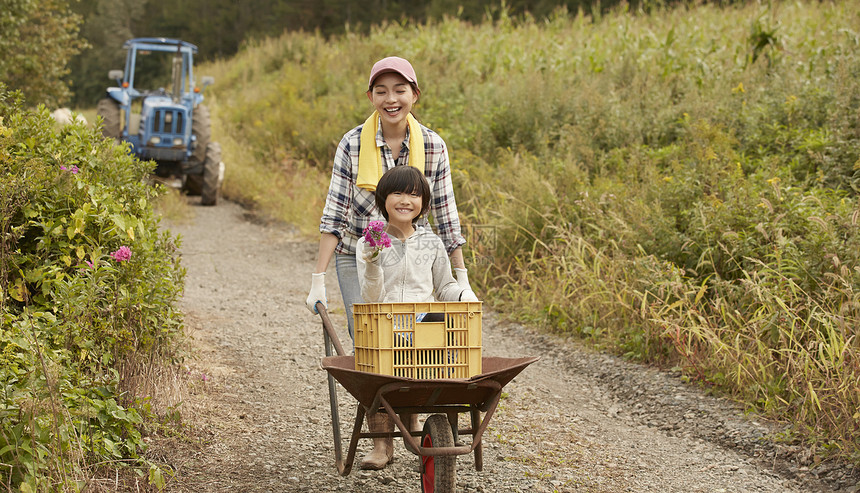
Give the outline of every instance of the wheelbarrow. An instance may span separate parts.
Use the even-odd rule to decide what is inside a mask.
[[[387,437],[402,438],[406,449],[419,457],[420,484],[422,492],[454,492],[456,483],[456,455],[474,454],[475,469],[480,472],[483,468],[482,437],[498,405],[503,387],[539,357],[509,358],[483,356],[481,373],[468,379],[414,379],[359,371],[355,370],[355,357],[346,355],[332,326],[324,306],[318,302],[316,306],[322,320],[326,358],[322,358],[321,367],[327,371],[336,464],[339,473],[344,477],[350,474],[355,458],[358,440]],[[341,430],[335,381],[358,401],[353,428],[345,459],[343,456]],[[365,417],[378,412],[385,412],[395,424],[398,432],[361,432]],[[431,414],[425,421],[422,431],[412,432],[399,416],[404,414]],[[470,427],[459,428],[459,414],[468,414]],[[461,439],[465,435],[473,438],[465,444]]]

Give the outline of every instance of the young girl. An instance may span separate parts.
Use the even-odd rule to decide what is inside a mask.
[[[417,168],[410,166],[399,166],[391,169],[384,174],[377,185],[375,203],[387,222],[385,231],[392,240],[390,247],[379,250],[370,247],[364,238],[358,241],[356,257],[362,299],[366,302],[478,301],[472,289],[461,287],[452,275],[450,263],[442,241],[429,229],[415,224],[426,213],[430,205],[430,189],[424,176]]]
[[[379,180],[375,194],[375,202],[386,221],[385,231],[391,241],[389,246],[380,249],[370,246],[364,236],[359,240],[356,249],[357,268],[362,297],[365,302],[420,302],[443,301],[479,301],[470,287],[461,287],[452,275],[448,256],[441,239],[428,229],[416,224],[427,212],[430,206],[430,189],[423,174],[414,166],[398,166],[387,171]],[[375,465],[388,463],[392,458],[393,444],[389,439],[379,439],[379,444],[375,442],[373,451],[364,459],[362,467],[371,468]],[[378,413],[374,416],[380,416],[379,431],[393,431],[393,424],[384,413]],[[418,430],[416,414],[402,414],[402,419],[412,431]],[[426,322],[436,314],[427,314]]]

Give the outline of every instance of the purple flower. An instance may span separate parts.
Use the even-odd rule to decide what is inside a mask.
[[[391,246],[391,240],[385,231],[385,223],[381,221],[371,221],[368,226],[364,231],[364,237],[367,245],[373,249],[373,257],[376,257],[380,251]]]
[[[131,249],[127,246],[121,246],[119,249],[109,255],[113,259],[118,262],[122,262],[130,259],[131,255]]]
[[[77,174],[79,172],[79,168],[75,165],[72,165],[71,168],[67,168],[67,167],[62,165],[61,164],[60,169],[64,171],[69,171],[73,174]]]

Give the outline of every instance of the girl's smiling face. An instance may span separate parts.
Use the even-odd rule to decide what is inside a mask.
[[[431,191],[425,175],[415,167],[408,165],[401,165],[392,168],[385,172],[378,182],[374,200],[377,208],[381,211],[383,216],[388,223],[387,232],[397,238],[404,239],[411,235],[414,230],[413,223],[420,217],[429,211],[431,198]]]
[[[390,72],[381,75],[374,80],[372,89],[367,93],[368,97],[380,116],[384,124],[393,125],[399,127],[406,125],[406,117],[411,112],[413,105],[418,101],[418,95],[407,80],[401,74]]]
[[[385,205],[389,223],[397,225],[411,225],[414,219],[421,214],[423,205],[422,196],[417,192],[404,192],[399,191],[390,193],[386,198]]]

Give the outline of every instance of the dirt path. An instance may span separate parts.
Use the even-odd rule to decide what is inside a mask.
[[[189,438],[163,437],[154,439],[151,453],[168,461],[177,471],[166,489],[173,492],[418,492],[417,459],[396,439],[396,462],[381,472],[356,471],[342,479],[335,469],[325,375],[318,365],[323,352],[320,322],[304,306],[317,245],[298,239],[286,226],[255,223],[238,205],[224,203],[212,208],[193,207],[194,219],[168,227],[181,235],[183,263],[187,269],[187,287],[182,305],[197,358],[189,365],[189,386],[181,409]],[[573,341],[539,334],[526,327],[500,322],[490,313],[485,318],[483,336],[486,355],[543,357],[504,388],[508,392],[485,437],[484,471],[476,472],[470,456],[458,458],[458,492],[730,492],[857,491],[857,476],[846,469],[827,464],[812,468],[814,457],[792,447],[772,445],[762,438],[779,430],[763,422],[745,419],[738,408],[686,386],[675,376],[585,350]],[[345,327],[334,272],[330,271],[327,284],[333,320],[338,327]],[[343,392],[340,398],[345,435],[355,413],[355,401]],[[359,459],[370,444],[360,443]]]

